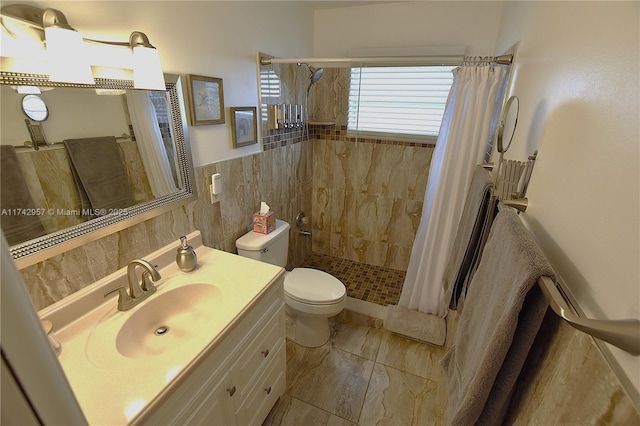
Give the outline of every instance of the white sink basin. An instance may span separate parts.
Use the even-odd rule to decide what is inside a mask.
[[[207,330],[213,319],[216,305],[223,303],[222,293],[217,287],[207,284],[188,284],[161,294],[154,295],[125,321],[117,335],[115,345],[119,353],[127,357],[134,358],[159,355],[167,351],[179,349],[183,345],[193,339],[203,338],[207,339]]]
[[[144,257],[157,267],[163,278],[156,283],[157,292],[130,310],[122,312],[117,310],[117,298],[115,294],[106,298],[104,294],[114,288],[127,285],[127,271],[125,267],[47,308],[40,312],[41,319],[51,321],[54,327],[54,336],[62,345],[59,360],[89,423],[94,424],[127,424],[143,410],[172,394],[171,390],[180,377],[187,377],[210,352],[219,345],[225,334],[245,312],[284,273],[281,268],[203,246],[200,233],[191,233],[188,238],[198,255],[198,266],[193,272],[181,272],[174,261],[178,240]]]
[[[192,349],[204,347],[211,339],[211,331],[217,314],[224,306],[223,292],[215,285],[204,283],[176,283],[168,282],[159,287],[158,291],[140,304],[128,311],[118,311],[114,306],[96,322],[86,342],[87,358],[96,365],[106,368],[111,368],[120,360],[146,357],[171,356],[172,352],[180,351],[184,353]]]

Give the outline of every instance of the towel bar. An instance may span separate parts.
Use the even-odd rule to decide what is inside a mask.
[[[538,284],[541,288],[553,311],[575,328],[589,334],[594,337],[607,342],[635,356],[640,355],[640,321],[636,319],[622,320],[596,320],[585,318],[581,318],[570,308],[566,298],[562,291],[550,277],[543,276],[538,279]]]
[[[55,142],[50,144],[40,144],[40,146],[44,146],[48,147],[48,150],[57,149],[65,149],[63,142]],[[133,138],[129,136],[117,136],[115,140],[119,143],[124,142],[129,142],[133,141]],[[20,145],[14,147],[17,149],[25,149],[31,151],[35,150],[31,143],[30,145]]]

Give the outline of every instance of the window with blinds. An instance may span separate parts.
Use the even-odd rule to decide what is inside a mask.
[[[262,120],[267,121],[267,105],[281,103],[281,88],[282,84],[281,81],[277,75],[273,70],[260,70],[260,88],[261,108]]]
[[[447,98],[453,81],[452,70],[455,66],[412,66],[410,67],[386,67],[352,68],[349,98],[348,130],[351,135],[357,132],[359,136],[368,137],[436,142]]]

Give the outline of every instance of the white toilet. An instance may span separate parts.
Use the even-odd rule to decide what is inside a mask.
[[[286,306],[287,322],[287,339],[306,347],[318,347],[327,342],[330,336],[328,318],[340,313],[346,307],[346,289],[343,283],[328,273],[310,268],[297,268],[285,273],[284,284],[284,297]],[[276,220],[276,229],[267,235],[262,234],[251,231],[236,240],[236,245],[239,255],[284,267],[286,267],[289,241],[288,236],[290,227],[288,223],[280,220]]]

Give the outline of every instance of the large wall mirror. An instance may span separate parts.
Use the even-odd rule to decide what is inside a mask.
[[[3,232],[11,247],[11,252],[18,268],[22,268],[159,215],[196,199],[193,167],[189,147],[181,80],[179,76],[165,75],[167,92],[134,90],[131,81],[96,79],[96,85],[74,85],[49,82],[46,76],[40,75],[0,72],[1,129],[0,134],[2,186],[0,190]],[[30,120],[22,111],[23,94],[17,92],[19,86],[38,86],[49,113],[47,120],[40,123]]]

